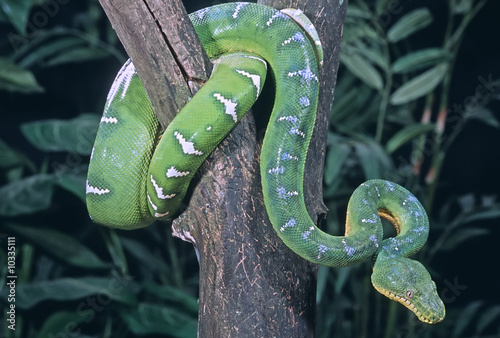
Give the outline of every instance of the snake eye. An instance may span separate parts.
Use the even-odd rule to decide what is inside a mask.
[[[407,291],[406,292],[406,298],[411,300],[412,299],[414,298],[414,294],[413,291],[409,290]]]

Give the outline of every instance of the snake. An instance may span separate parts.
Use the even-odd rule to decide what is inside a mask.
[[[214,65],[210,78],[176,116],[165,130],[161,129],[145,90],[132,62],[128,60],[120,70],[109,92],[90,159],[86,185],[86,202],[90,217],[96,223],[115,228],[127,230],[142,228],[157,220],[167,220],[174,217],[197,170],[204,160],[239,121],[259,96],[269,68],[274,81],[275,99],[262,145],[260,157],[260,170],[263,198],[268,217],[279,238],[295,253],[313,263],[334,267],[348,266],[371,260],[373,264],[371,279],[374,288],[382,294],[406,306],[424,323],[437,323],[445,318],[445,308],[429,273],[421,263],[408,257],[419,251],[426,241],[429,233],[429,221],[424,208],[415,196],[398,184],[378,179],[370,180],[360,185],[349,198],[344,236],[330,235],[318,228],[307,212],[304,197],[304,167],[317,113],[319,86],[319,69],[322,63],[321,43],[314,27],[299,10],[297,16],[267,6],[251,3],[238,2],[217,5],[194,12],[189,17],[204,48]],[[395,237],[384,238],[381,218],[391,221],[397,232]]]

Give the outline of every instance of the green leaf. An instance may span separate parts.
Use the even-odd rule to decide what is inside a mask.
[[[475,119],[480,121],[494,128],[500,128],[500,123],[493,113],[492,113],[490,109],[482,107],[481,108],[475,109],[471,111],[468,108],[466,111],[466,117],[469,119]]]
[[[64,278],[53,280],[49,280],[17,285],[16,294],[16,308],[27,309],[45,300],[68,301],[81,299],[87,303],[89,299],[85,300],[84,298],[88,297],[100,307],[107,305],[113,300],[132,305],[136,304],[135,294],[138,290],[137,284],[133,282],[132,277],[110,277],[106,278],[100,277],[84,277],[80,278]],[[7,290],[4,288],[0,294],[4,300],[6,298]],[[84,306],[85,310],[91,306]]]
[[[119,309],[120,314],[129,329],[136,335],[157,334],[169,335],[173,337],[184,338],[196,337],[197,329],[197,319],[180,312],[175,308],[146,303],[140,303],[138,307],[134,308],[130,307],[125,309]]]
[[[392,162],[383,148],[374,141],[365,140],[363,141],[358,141],[354,142],[354,148],[363,170],[366,180],[385,177],[387,172],[391,171],[392,166]]]
[[[0,188],[0,215],[5,216],[15,216],[34,213],[48,208],[52,200],[54,177],[50,175],[39,174],[20,180],[12,182]]]
[[[351,152],[351,148],[347,144],[341,143],[334,145],[330,146],[326,159],[324,179],[326,185],[331,185],[334,180],[340,176],[340,172],[346,160]]]
[[[369,86],[377,90],[381,90],[383,86],[383,82],[382,78],[377,70],[364,58],[360,55],[356,53],[352,53],[348,55],[344,53],[341,53],[340,61],[346,66],[349,71]]]
[[[44,91],[43,87],[38,84],[33,74],[29,71],[18,66],[8,59],[0,57],[0,90],[5,90],[10,92],[33,93],[39,93]]]
[[[109,264],[105,263],[88,248],[72,237],[55,230],[46,228],[38,228],[17,225],[13,226],[7,227],[21,235],[53,255],[66,262],[73,265],[85,268],[109,268]]]
[[[419,75],[404,84],[393,93],[390,98],[390,104],[397,105],[404,104],[423,96],[435,89],[440,82],[442,81],[448,70],[448,63],[442,63]]]
[[[476,334],[479,334],[483,332],[486,327],[495,321],[495,318],[496,319],[500,317],[500,306],[496,305],[491,307],[484,311],[483,312],[480,318],[478,319],[476,329]],[[497,324],[499,320],[496,320]]]
[[[70,171],[66,170],[58,172],[55,174],[57,178],[56,183],[63,188],[81,199],[85,204],[86,200],[86,190],[85,192],[86,184],[87,172],[88,166],[84,166],[75,168]]]
[[[389,41],[393,43],[399,41],[420,30],[426,27],[432,23],[432,16],[430,12],[427,8],[420,8],[412,11],[408,13],[402,17],[391,27],[387,33],[387,37]]]
[[[455,5],[451,7],[451,11],[452,10],[454,14],[464,14],[468,12],[472,9],[473,0],[458,0],[460,1],[455,1]]]
[[[35,1],[36,0],[0,0],[0,9],[5,15],[9,20],[12,25],[16,28],[19,33],[24,34],[25,30],[27,24],[30,11]]]
[[[64,337],[68,336],[65,333],[69,331],[73,331],[71,336],[77,332],[72,330],[77,329],[77,324],[84,322],[88,318],[93,315],[92,309],[88,308],[89,309],[78,311],[61,311],[51,314],[44,322],[42,328],[38,331],[37,338],[58,337],[64,332]],[[79,335],[74,337],[83,338]]]
[[[161,258],[155,255],[151,252],[150,248],[145,245],[138,240],[130,239],[124,237],[120,237],[120,240],[123,246],[127,251],[138,259],[141,263],[145,267],[152,271],[160,271],[167,274],[170,270],[169,268]]]
[[[423,134],[433,131],[435,128],[435,124],[422,124],[416,123],[418,124],[413,124],[405,126],[404,128],[400,130],[390,139],[388,141],[385,148],[388,154],[391,154],[407,142]]]
[[[15,151],[10,147],[3,141],[0,138],[0,168],[7,168],[19,165],[23,163],[23,161],[21,155]]]
[[[451,250],[462,244],[462,242],[471,240],[473,237],[482,236],[489,234],[491,232],[487,229],[477,228],[461,228],[455,230],[444,242],[440,247],[440,250],[444,251]]]
[[[99,124],[99,116],[92,114],[83,114],[71,120],[58,120],[54,119],[25,123],[21,125],[21,130],[24,136],[37,148],[43,151],[66,151],[82,155],[90,155]]]
[[[72,50],[83,43],[82,39],[75,37],[62,36],[53,41],[49,41],[42,43],[36,48],[32,50],[23,58],[19,61],[19,65],[23,67],[28,68],[33,65],[41,63],[47,58],[54,55],[57,55],[66,51]]]
[[[460,337],[471,321],[475,319],[475,315],[479,309],[483,305],[483,301],[477,301],[470,303],[463,309],[458,317],[455,321],[454,331],[453,329],[452,337]]]
[[[416,51],[405,55],[399,58],[393,63],[392,68],[393,73],[407,73],[429,67],[445,61],[450,58],[449,52],[444,49],[440,48],[429,48]]]
[[[90,47],[81,47],[63,53],[59,55],[54,57],[47,62],[46,66],[53,66],[68,63],[74,63],[94,60],[109,56],[109,52],[105,50],[100,48]]]
[[[475,221],[481,221],[493,219],[500,218],[500,206],[496,205],[494,206],[488,207],[484,210],[474,211],[470,213],[471,214],[467,216],[462,219],[461,218],[460,224],[462,224]]]
[[[167,285],[160,285],[152,282],[148,282],[144,285],[144,289],[146,290],[158,299],[164,300],[170,303],[175,303],[177,307],[181,308],[195,317],[197,316],[198,312],[198,300],[197,298],[181,289],[177,288]]]

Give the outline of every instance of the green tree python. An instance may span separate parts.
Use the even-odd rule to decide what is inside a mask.
[[[260,92],[269,64],[274,78],[276,98],[264,139],[260,158],[262,187],[267,213],[276,232],[286,245],[303,258],[315,263],[335,267],[347,266],[373,259],[372,283],[379,292],[409,308],[423,322],[434,323],[444,319],[445,309],[430,275],[421,263],[407,258],[424,246],[429,230],[428,219],[424,208],[411,193],[399,185],[384,180],[372,180],[364,183],[355,190],[348,204],[345,236],[332,236],[320,230],[308,216],[303,195],[304,166],[316,115],[318,95],[318,66],[322,61],[322,49],[313,26],[299,13],[298,19],[266,6],[249,3],[229,3],[206,8],[191,14],[190,18],[207,53],[214,63],[213,73],[208,81],[180,112],[165,131],[161,131],[146,93],[132,63],[128,61],[119,72],[108,96],[91,157],[86,190],[89,213],[94,222],[120,229],[134,229],[144,227],[156,220],[164,220],[173,216],[183,198],[191,179],[204,160],[253,104]],[[380,217],[388,219],[396,228],[397,236],[384,239]]]

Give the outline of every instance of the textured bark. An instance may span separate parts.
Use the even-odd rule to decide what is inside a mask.
[[[125,49],[134,64],[149,97],[155,112],[163,128],[165,128],[186,103],[197,89],[197,85],[206,81],[211,71],[210,61],[205,53],[180,0],[145,0],[133,1],[111,0],[99,0]]]
[[[254,117],[258,112],[245,117],[205,162],[182,214],[172,224],[174,235],[194,244],[198,250],[200,263],[199,337],[313,337],[315,324],[316,266],[300,258],[284,245],[274,231],[267,217],[262,197],[259,164],[260,147],[264,130],[257,130]],[[202,81],[209,68],[189,25],[179,26],[171,21],[188,21],[176,1],[152,1],[123,2],[119,0],[100,0],[127,51],[133,60],[161,122],[168,121],[189,98],[188,83]],[[309,212],[313,220],[322,220],[326,211],[322,201],[322,182],[328,120],[337,72],[342,27],[346,5],[345,1],[313,0],[305,2],[294,1],[266,1],[262,2],[277,8],[300,8],[311,18],[319,32],[325,52],[324,65],[320,75],[321,83],[319,109],[313,138],[308,155],[304,188]]]

